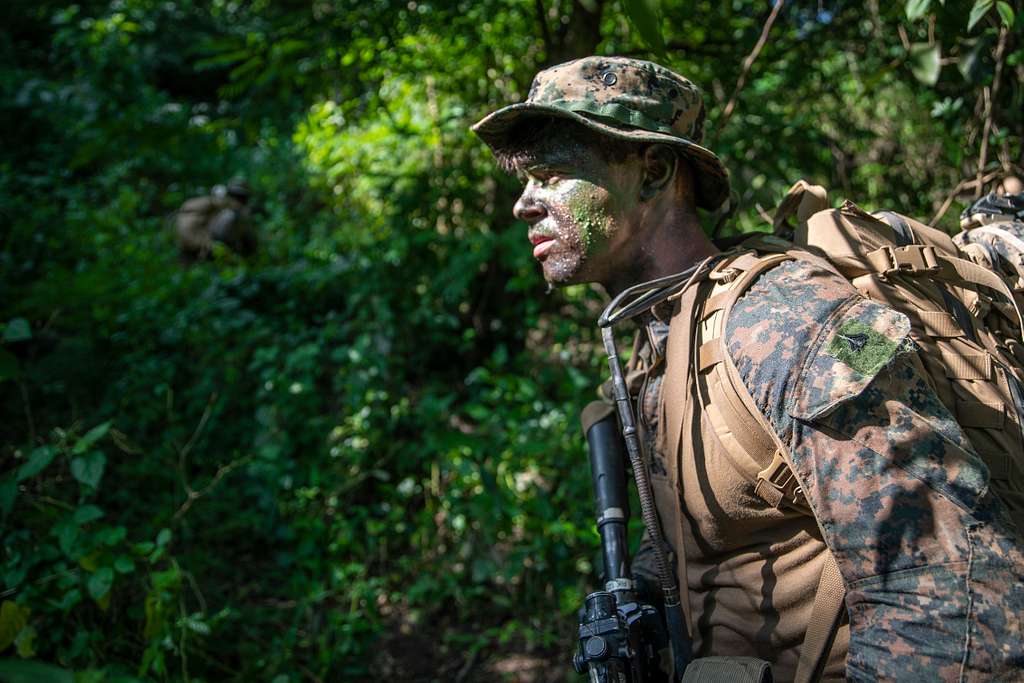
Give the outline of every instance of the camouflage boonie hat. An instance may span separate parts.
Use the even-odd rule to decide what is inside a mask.
[[[245,178],[240,176],[235,176],[226,184],[226,190],[228,194],[248,197],[251,193],[249,185]]]
[[[705,111],[700,90],[694,83],[663,67],[647,61],[617,57],[600,57],[592,56],[564,63],[540,72],[535,76],[526,101],[508,106],[491,113],[473,126],[473,130],[493,149],[508,148],[510,130],[527,116],[564,117],[598,132],[627,140],[673,144],[692,165],[697,185],[697,205],[706,209],[718,208],[729,195],[728,173],[719,158],[699,144],[702,140]]]

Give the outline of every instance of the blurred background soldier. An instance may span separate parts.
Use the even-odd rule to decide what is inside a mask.
[[[213,188],[210,195],[188,199],[178,210],[175,217],[175,233],[181,259],[186,265],[209,258],[215,242],[221,243],[242,256],[249,256],[255,253],[257,244],[256,233],[252,226],[249,204],[250,194],[249,186],[244,179],[235,177],[226,186],[218,185]]]
[[[1009,174],[999,182],[994,191],[977,200],[961,213],[960,222],[964,231],[954,237],[954,241],[977,263],[1000,272],[1012,282],[1016,282],[1014,289],[1020,299],[1020,303],[1024,304],[1024,233],[1024,185],[1018,177]]]
[[[1016,195],[1024,193],[1024,182],[1019,178],[1013,175],[1008,175],[999,184],[996,189],[996,194],[1005,196],[1010,195]]]

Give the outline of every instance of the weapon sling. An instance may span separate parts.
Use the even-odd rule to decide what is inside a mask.
[[[680,273],[628,288],[613,299],[599,318],[598,324],[602,331],[602,336],[610,368],[614,398],[627,450],[637,487],[643,524],[651,540],[664,601],[665,618],[672,647],[674,671],[677,681],[681,678],[692,656],[692,642],[681,605],[678,581],[665,553],[665,541],[658,519],[651,486],[637,431],[632,405],[615,342],[613,326],[618,323],[630,319],[686,289],[721,257],[714,256]]]

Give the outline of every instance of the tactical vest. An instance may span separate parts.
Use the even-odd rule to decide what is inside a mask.
[[[811,514],[787,460],[789,454],[755,404],[725,348],[724,333],[732,308],[762,274],[790,259],[812,260],[847,279],[865,298],[885,304],[909,318],[919,371],[960,426],[990,471],[990,489],[1003,500],[1018,527],[1024,529],[1024,348],[1022,341],[1024,297],[1024,239],[1020,240],[1019,278],[1008,281],[1001,269],[1007,264],[991,249],[957,247],[979,242],[971,237],[952,237],[892,211],[869,214],[850,202],[829,210],[824,190],[801,181],[793,187],[775,215],[775,233],[793,232],[792,242],[769,234],[748,239],[719,262],[701,285],[703,301],[687,316],[676,315],[671,322],[667,356],[669,367],[694,367],[699,374],[701,405],[738,470],[748,472],[756,482],[755,491],[770,507],[787,506]],[[797,671],[796,681],[813,681],[820,672],[844,612],[845,584],[832,554],[822,572]],[[680,403],[666,400],[664,432],[670,449],[678,444],[683,417]],[[680,390],[671,384],[680,373],[667,373],[662,391],[671,396]]]

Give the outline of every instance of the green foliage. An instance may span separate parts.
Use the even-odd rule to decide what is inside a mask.
[[[0,273],[0,520],[0,680],[150,681],[449,680],[499,680],[503,657],[537,657],[552,680],[566,675],[575,611],[587,590],[599,585],[587,466],[576,417],[605,372],[594,324],[602,296],[585,286],[547,294],[511,208],[517,192],[467,127],[487,111],[524,98],[535,70],[581,51],[656,56],[705,87],[709,107],[707,145],[724,156],[741,203],[729,230],[757,230],[789,184],[804,176],[872,208],[887,206],[930,219],[961,179],[978,175],[986,95],[993,101],[985,173],[1021,164],[1021,30],[1013,3],[910,2],[868,10],[856,3],[785,4],[721,131],[716,123],[773,6],[762,3],[546,1],[294,3],[173,0],[12,3],[0,39]],[[248,261],[220,248],[211,261],[184,269],[175,254],[171,228],[177,207],[237,173],[251,184],[261,251]],[[938,224],[951,229],[967,195],[956,196]],[[1004,42],[1000,88],[994,88],[1000,34]]]
[[[666,48],[660,25],[660,18],[659,3],[655,0],[623,0],[623,7],[632,24],[636,27],[643,40],[655,55],[664,57]]]
[[[970,12],[967,26],[968,30],[972,30],[982,18],[987,14],[994,4],[994,0],[975,0]]]
[[[934,86],[939,78],[941,66],[941,53],[939,44],[913,44],[910,49],[911,69],[914,76],[923,83],[930,86]]]

